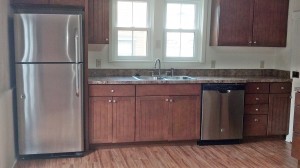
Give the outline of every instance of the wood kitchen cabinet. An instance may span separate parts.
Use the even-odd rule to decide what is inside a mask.
[[[90,144],[105,143],[133,142],[135,135],[135,96],[135,87],[131,85],[118,85],[120,86],[112,85],[91,85],[89,91],[90,91],[89,108],[89,140]]]
[[[253,46],[276,47],[285,47],[286,45],[287,28],[288,14],[289,0],[219,0],[213,0],[212,4],[210,45],[215,46]]]
[[[88,0],[88,6],[89,16],[88,23],[89,27],[88,34],[89,44],[108,44],[109,42],[109,0]]]
[[[295,158],[299,160],[300,160],[300,94],[298,91],[295,95],[295,102],[294,119],[293,135],[292,148],[291,155]]]
[[[192,140],[200,138],[200,92],[200,85],[138,85],[136,89],[137,94],[136,103],[136,141],[152,141],[175,140]]]
[[[84,6],[85,4],[85,0],[12,0],[12,4],[17,4],[34,5],[58,5],[75,6]]]

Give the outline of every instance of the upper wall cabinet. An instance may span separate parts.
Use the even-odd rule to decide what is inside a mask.
[[[88,8],[89,14],[88,24],[89,26],[89,34],[88,32],[89,39],[89,43],[92,44],[108,44],[109,42],[109,0],[89,0],[89,10]]]
[[[14,4],[18,4],[33,5],[45,5],[49,4],[54,5],[60,5],[77,6],[84,6],[85,2],[85,0],[12,0],[13,5]]]
[[[213,46],[250,46],[273,47],[286,47],[287,26],[288,16],[289,0],[212,0],[212,7],[211,24],[210,45]]]

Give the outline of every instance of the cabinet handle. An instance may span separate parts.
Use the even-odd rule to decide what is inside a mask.
[[[108,100],[109,103],[113,102],[111,101],[113,100]]]
[[[258,42],[254,41],[253,43],[256,44]]]
[[[281,86],[281,90],[284,90],[286,88],[282,87]]]
[[[258,122],[259,120],[255,118],[254,121],[254,122]]]
[[[257,101],[259,101],[259,98],[254,99]]]
[[[256,89],[259,90],[261,88],[257,87]]]
[[[254,110],[259,111],[258,107],[257,109]]]
[[[116,103],[118,101],[114,100],[113,99],[113,103]]]
[[[248,44],[252,44],[252,41],[249,41]]]
[[[111,89],[111,93],[114,93],[116,91],[112,90]]]
[[[109,41],[109,38],[106,38],[105,41]]]
[[[170,101],[168,100],[170,99],[165,99],[166,102]]]
[[[170,99],[171,104],[173,101],[173,99]]]

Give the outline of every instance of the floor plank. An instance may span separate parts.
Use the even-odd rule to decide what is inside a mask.
[[[255,168],[259,167],[268,168],[296,168],[298,164],[297,160],[291,157],[291,144],[280,140],[263,140],[265,141],[253,142],[245,142],[241,144],[233,145],[202,146],[192,145],[182,145],[166,146],[160,145],[154,146],[130,147],[106,149],[98,149],[91,153],[81,158],[44,159],[42,160],[21,160],[16,163],[16,168],[108,168],[112,167],[123,168],[175,168],[195,167],[214,168],[222,167],[235,168]]]

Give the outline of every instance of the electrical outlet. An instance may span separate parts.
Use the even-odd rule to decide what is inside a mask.
[[[213,60],[211,62],[211,68],[215,68],[216,66],[216,62],[217,61]]]
[[[260,61],[260,68],[264,68],[265,66],[265,61]]]
[[[299,72],[297,71],[292,71],[292,77],[295,78],[299,78]]]
[[[96,66],[97,68],[101,68],[101,59],[96,59]]]

